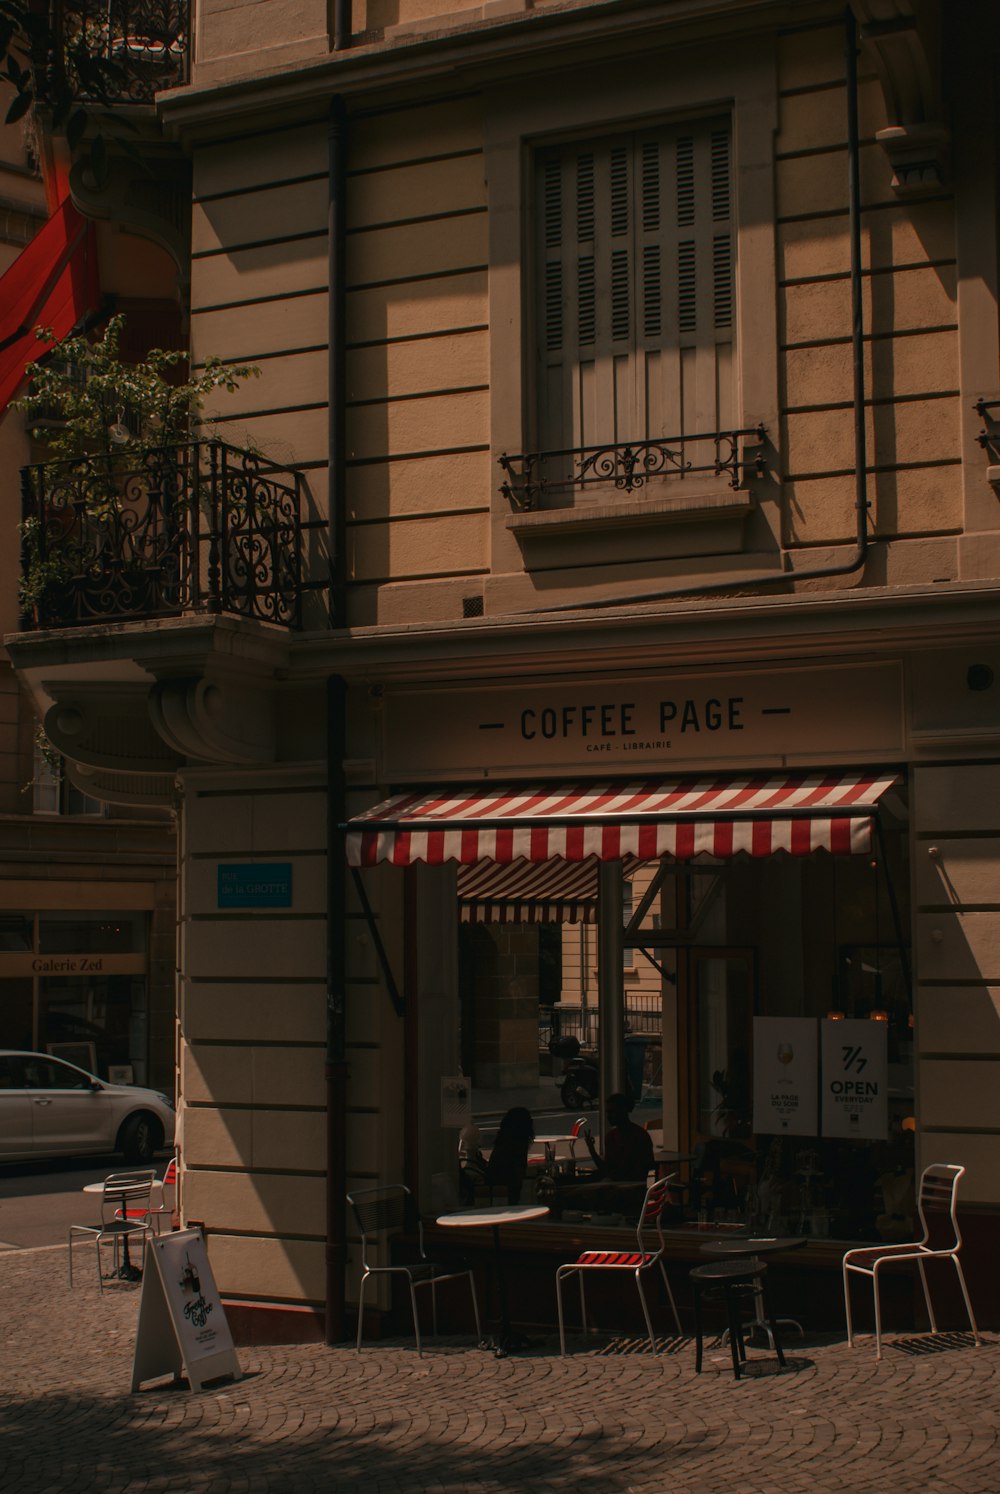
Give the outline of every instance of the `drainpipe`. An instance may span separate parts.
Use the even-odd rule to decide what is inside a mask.
[[[335,95],[330,104],[328,123],[328,409],[329,557],[330,579],[329,609],[331,625],[337,629],[346,625],[345,587],[346,571],[346,316],[346,177],[348,146],[348,123],[343,99]]]
[[[847,112],[849,227],[851,266],[856,537],[854,552],[849,560],[825,567],[734,576],[722,581],[703,583],[614,598],[605,598],[531,608],[533,614],[588,610],[690,597],[706,596],[722,591],[729,593],[763,585],[818,579],[851,573],[865,566],[868,546],[867,461],[865,419],[864,340],[862,291],[859,124],[857,75],[858,45],[856,20],[850,9],[845,10],[845,60]]]
[[[346,820],[346,799],[343,763],[346,745],[346,684],[341,676],[329,676],[327,683],[327,883],[326,942],[327,990],[325,1079],[327,1108],[326,1145],[327,1160],[326,1239],[326,1296],[325,1335],[327,1344],[336,1344],[345,1338],[346,1205],[347,1173],[346,1132],[347,1063],[346,1054],[346,971],[344,931],[346,920],[346,858],[342,826]]]
[[[352,14],[352,0],[334,0],[334,27],[333,50],[338,51],[348,49],[352,44],[352,33],[351,28]]]
[[[329,1345],[345,1338],[346,1205],[347,1171],[346,1140],[346,975],[344,930],[346,926],[346,865],[343,826],[347,818],[343,763],[346,751],[346,684],[341,676],[332,676],[327,680],[326,701],[327,735],[327,866],[326,935],[327,998],[325,1067],[327,1114],[326,1283],[325,1338]],[[335,97],[331,102],[328,126],[328,342],[329,614],[332,627],[345,626],[345,429],[346,369],[345,298],[347,121],[342,99]],[[338,21],[345,7],[338,1]]]

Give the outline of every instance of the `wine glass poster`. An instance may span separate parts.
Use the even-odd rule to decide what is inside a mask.
[[[755,1134],[813,1136],[817,1135],[818,1099],[817,1068],[817,1024],[814,1018],[757,1016],[753,1022],[753,1125]]]

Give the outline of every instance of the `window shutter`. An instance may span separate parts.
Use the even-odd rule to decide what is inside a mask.
[[[712,432],[733,426],[734,245],[729,121],[719,119],[542,151],[537,160],[538,350],[538,450],[556,450]]]

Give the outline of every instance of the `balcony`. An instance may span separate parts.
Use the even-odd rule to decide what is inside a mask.
[[[212,439],[150,449],[106,452],[92,457],[34,465],[22,468],[22,630],[66,629],[98,623],[223,613],[293,629],[302,627],[303,595],[326,585],[326,581],[305,581],[303,551],[310,532],[326,528],[323,520],[303,521],[304,479],[299,472],[279,468],[259,456]]]
[[[506,478],[500,490],[516,512],[531,512],[548,507],[565,507],[590,490],[597,488],[630,495],[647,486],[651,491],[657,478],[682,486],[673,492],[683,492],[683,481],[690,483],[699,478],[724,479],[728,487],[736,491],[746,486],[748,475],[762,472],[761,445],[766,438],[766,430],[761,426],[741,430],[539,452],[500,456],[499,462]],[[740,444],[751,437],[757,449],[752,454]]]
[[[51,67],[65,76],[50,78],[48,92],[58,97],[67,83],[76,100],[115,105],[151,105],[156,92],[186,83],[188,73],[191,0],[54,0],[52,11],[54,54]]]

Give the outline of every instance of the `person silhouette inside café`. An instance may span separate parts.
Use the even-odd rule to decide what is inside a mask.
[[[505,1201],[509,1204],[519,1203],[528,1165],[528,1152],[535,1135],[534,1122],[528,1109],[517,1105],[506,1112],[500,1122],[486,1168],[486,1182],[490,1190],[490,1202],[494,1202],[494,1193],[498,1195],[497,1201]]]
[[[648,1132],[631,1120],[632,1102],[624,1093],[614,1093],[608,1097],[605,1110],[608,1127],[604,1139],[604,1156],[598,1153],[589,1128],[584,1133],[584,1139],[596,1172],[595,1182],[605,1180],[616,1183],[645,1183],[648,1173],[654,1166],[653,1142]]]
[[[637,1218],[644,1198],[648,1175],[655,1165],[652,1139],[647,1131],[630,1119],[633,1103],[627,1094],[616,1092],[609,1096],[605,1108],[607,1125],[603,1145],[603,1155],[599,1153],[588,1128],[582,1134],[595,1170],[588,1182],[570,1183],[557,1189],[553,1211],[557,1213],[567,1206],[602,1213],[619,1213],[630,1218]]]

